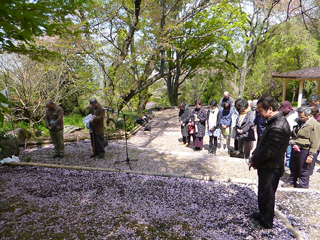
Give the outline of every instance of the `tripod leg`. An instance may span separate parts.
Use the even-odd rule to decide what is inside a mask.
[[[116,164],[123,162],[128,162],[126,163],[130,165],[129,166],[130,170],[132,170],[130,163],[130,161],[138,161],[138,159],[134,159],[130,160],[128,154],[128,150],[127,141],[128,137],[127,136],[126,121],[126,115],[122,113],[123,114],[125,135],[125,140],[126,156],[126,160],[121,161],[117,161],[113,163]]]

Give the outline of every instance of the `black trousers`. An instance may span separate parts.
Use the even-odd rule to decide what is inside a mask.
[[[280,168],[274,169],[263,168],[259,168],[258,171],[259,184],[258,185],[258,202],[259,210],[261,218],[261,223],[264,227],[269,229],[273,227],[274,210],[275,200],[275,193],[277,189],[279,181],[284,172],[284,167]]]
[[[289,165],[291,174],[290,172],[289,180],[288,178],[289,183],[296,185],[297,180],[299,177],[299,183],[300,187],[305,188],[309,188],[309,182],[310,172],[312,167],[312,163],[306,163],[306,159],[309,154],[309,150],[307,149],[300,149],[300,152],[292,150],[291,155],[291,156]]]
[[[190,145],[190,135],[188,136],[183,136],[183,143],[189,143]]]
[[[239,150],[238,145],[238,140],[234,140],[234,148],[237,152],[238,148]]]
[[[101,153],[105,153],[104,146],[104,133],[98,134],[96,134],[90,133],[92,148],[93,146],[93,134],[94,136],[95,153],[97,155]]]
[[[217,148],[217,137],[211,136],[209,138],[209,150],[215,152]]]

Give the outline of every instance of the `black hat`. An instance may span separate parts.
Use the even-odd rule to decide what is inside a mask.
[[[317,102],[319,99],[318,95],[312,95],[309,97],[309,101],[313,101]]]

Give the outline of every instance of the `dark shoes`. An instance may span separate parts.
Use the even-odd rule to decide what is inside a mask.
[[[100,157],[98,158],[103,158],[105,155],[105,153],[98,153],[100,154],[96,153],[95,155],[93,154],[90,155],[90,158],[92,158],[96,156]]]
[[[255,212],[250,215],[249,214],[249,218],[253,219],[254,221],[250,223],[250,227],[255,230],[259,230],[270,229],[272,228],[265,227],[261,222],[261,216],[259,212]]]
[[[250,223],[250,227],[255,230],[262,230],[267,229],[258,222],[260,221],[255,221]]]
[[[59,154],[55,154],[55,156],[54,154],[52,158],[59,158],[60,155]]]
[[[261,218],[260,213],[259,212],[256,212],[252,213],[250,216],[249,214],[249,218],[254,219],[252,220],[259,221]]]
[[[64,154],[60,154],[59,157],[60,158],[64,158]]]

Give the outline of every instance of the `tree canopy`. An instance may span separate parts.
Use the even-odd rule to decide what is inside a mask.
[[[78,8],[82,8],[86,6],[87,0],[33,0],[29,1],[21,0],[1,0],[0,5],[0,53],[9,52],[27,54],[36,58],[38,54],[48,53],[47,49],[39,47],[35,44],[35,37],[52,36],[62,36],[72,33],[72,28],[69,27],[72,25],[72,16]]]
[[[182,100],[192,103],[198,97],[208,103],[212,98],[219,99],[225,89],[235,97],[255,98],[267,94],[280,98],[281,84],[270,77],[273,71],[279,72],[319,65],[319,1],[299,1],[211,0],[195,1],[185,0],[147,1],[89,0],[36,0],[32,1],[6,0],[0,2],[0,51],[3,61],[0,80],[6,79],[11,88],[9,96],[15,108],[30,109],[36,106],[33,101],[41,95],[41,100],[36,103],[40,106],[46,98],[55,97],[70,113],[74,105],[80,112],[86,98],[97,97],[102,104],[117,110],[129,106],[142,112],[149,99],[168,105],[176,105]],[[27,89],[22,81],[36,82],[33,78],[20,73],[32,71],[37,78],[38,86],[47,86],[46,82],[56,82],[56,94]],[[31,93],[22,102],[28,102],[25,108],[17,96],[24,91]],[[290,86],[293,96],[297,90],[292,82]],[[308,94],[312,92],[312,83],[306,87]],[[41,116],[32,116],[33,121],[38,121]],[[13,60],[16,64],[3,66]],[[47,59],[40,63],[33,60]],[[24,58],[20,54],[29,56]],[[91,96],[84,96],[84,92]]]

